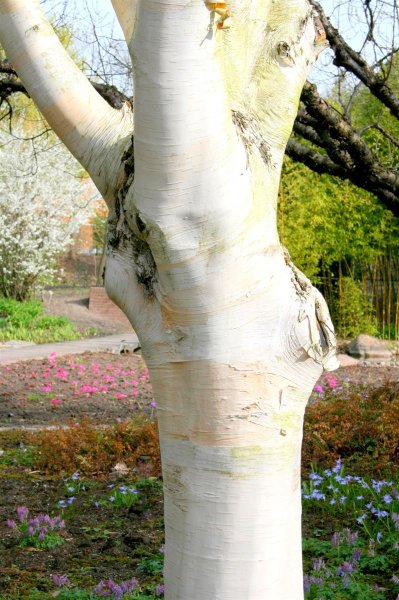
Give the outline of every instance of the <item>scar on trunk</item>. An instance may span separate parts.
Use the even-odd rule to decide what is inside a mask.
[[[121,158],[124,175],[123,179],[115,195],[114,209],[110,214],[108,222],[107,241],[107,252],[122,253],[131,261],[138,283],[143,286],[145,295],[149,297],[154,296],[154,286],[157,279],[157,267],[150,246],[145,239],[147,232],[146,224],[140,216],[137,210],[133,209],[133,219],[129,219],[125,206],[125,200],[134,180],[134,140],[132,136],[131,143]]]

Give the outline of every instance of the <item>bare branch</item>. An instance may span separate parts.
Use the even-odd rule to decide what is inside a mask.
[[[320,4],[315,0],[308,0],[318,13],[326,33],[327,38],[335,54],[334,63],[337,67],[342,67],[354,74],[357,77],[370,89],[371,93],[383,103],[391,112],[397,118],[399,118],[399,99],[386,83],[386,79],[379,74],[375,73],[360,53],[353,50],[327,18]]]

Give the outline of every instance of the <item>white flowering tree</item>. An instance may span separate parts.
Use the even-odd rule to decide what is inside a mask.
[[[54,261],[57,255],[71,241],[71,237],[90,212],[90,204],[84,192],[84,182],[79,172],[79,166],[65,148],[51,136],[50,139],[44,136],[31,141],[25,140],[26,132],[18,131],[17,138],[15,130],[13,136],[4,132],[0,133],[0,295],[22,300],[29,296],[37,284],[44,284],[54,273]]]

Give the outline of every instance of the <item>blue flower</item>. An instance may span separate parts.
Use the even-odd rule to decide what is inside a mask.
[[[342,467],[342,460],[343,459],[339,458],[336,463],[336,465],[332,468],[332,472],[337,474],[338,473],[341,471]]]
[[[365,513],[364,512],[361,516],[356,519],[357,522],[362,525],[364,521],[367,517],[367,514]]]
[[[319,490],[313,490],[312,495],[311,493],[311,498],[318,500],[325,500],[326,498],[325,494],[320,492]]]

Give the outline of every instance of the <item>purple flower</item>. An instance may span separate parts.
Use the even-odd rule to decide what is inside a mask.
[[[351,562],[347,561],[344,561],[337,569],[336,574],[337,576],[341,576],[343,577],[353,572],[354,568]]]
[[[352,564],[357,564],[359,561],[361,557],[361,553],[359,549],[355,549],[353,552],[352,557]]]
[[[70,586],[70,583],[67,575],[63,575],[51,574],[50,577],[52,583],[58,587]]]
[[[157,586],[155,592],[156,596],[160,597],[160,596],[164,595],[165,587],[165,585],[163,584],[161,584]]]
[[[132,592],[136,587],[138,583],[137,579],[133,577],[131,580],[123,582],[120,584],[115,583],[112,579],[109,579],[106,584],[104,581],[100,581],[98,585],[93,589],[93,593],[97,595],[108,596],[108,597],[112,595],[114,600],[120,600],[124,594],[128,594]]]
[[[325,564],[323,559],[322,558],[318,558],[313,561],[313,570],[316,571],[320,571],[323,569],[324,565]]]
[[[7,522],[7,527],[11,529],[15,529],[17,526],[16,521],[12,519],[8,519]]]
[[[93,590],[93,593],[97,595],[101,594],[105,587],[105,585],[104,581],[101,580]]]
[[[357,542],[358,538],[358,534],[357,532],[353,532],[348,528],[347,528],[344,533],[345,533],[345,538],[348,545],[353,545]]]
[[[315,585],[318,587],[322,587],[324,581],[322,577],[318,577],[311,575],[312,576],[305,575],[304,578],[304,588],[305,592],[309,592],[311,589],[311,585]]]
[[[21,507],[17,507],[16,511],[19,519],[21,523],[22,522],[25,521],[29,513],[29,509],[28,508],[24,506],[19,506]]]
[[[157,407],[157,403],[154,401],[153,401],[149,403],[149,406],[153,407],[151,408],[155,408]]]

